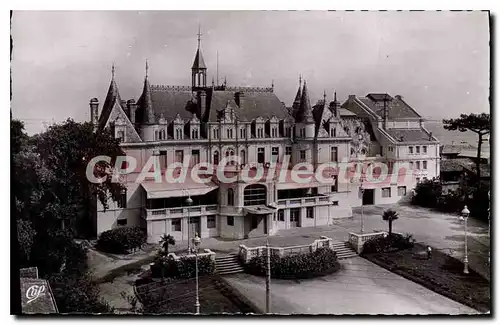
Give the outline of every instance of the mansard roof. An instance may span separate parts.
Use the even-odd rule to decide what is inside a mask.
[[[422,117],[401,98],[401,96],[395,96],[393,99],[391,96],[384,94],[369,94],[365,97],[359,97],[358,99],[369,108],[377,115],[381,118],[384,118],[384,99],[387,95],[387,100],[385,101],[388,111],[388,119],[420,118]]]

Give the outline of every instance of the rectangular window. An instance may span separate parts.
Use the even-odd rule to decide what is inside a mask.
[[[126,226],[127,224],[127,219],[118,219],[117,221],[117,225],[120,226]]]
[[[427,146],[423,146],[422,148],[423,150],[423,154],[427,154]]]
[[[197,139],[198,137],[198,131],[197,129],[193,129],[192,132],[192,137],[193,139]]]
[[[420,170],[420,161],[416,161],[416,169],[419,170]]]
[[[337,192],[338,190],[338,175],[335,175],[331,178],[333,178],[333,183],[335,184],[331,186],[331,192]]]
[[[278,221],[280,221],[284,222],[285,220],[284,214],[284,210],[278,210]]]
[[[336,128],[332,127],[330,130],[330,136],[332,137],[336,137]]]
[[[398,186],[398,196],[405,196],[406,194],[406,186]]]
[[[257,155],[258,163],[262,163],[261,164],[265,163],[265,148],[258,148],[257,151]]]
[[[391,197],[391,188],[389,187],[387,188],[382,188],[382,196],[383,198],[387,198]]]
[[[427,169],[427,161],[423,161],[422,163],[424,171],[425,170]]]
[[[122,142],[124,142],[125,138],[124,131],[118,131],[117,134],[117,138]]]
[[[413,148],[411,145],[409,148],[409,153],[412,154],[413,154]]]
[[[331,147],[331,161],[333,162],[337,162],[338,160],[338,148],[336,147]]]
[[[410,168],[412,171],[414,167],[414,163],[412,160],[410,163]]]
[[[200,150],[192,150],[192,166],[194,166],[200,163]]]
[[[306,214],[306,218],[313,219],[314,217],[314,208],[312,207],[307,207]]]
[[[416,153],[419,154],[420,152],[420,146],[416,146]]]
[[[301,150],[300,153],[300,159],[301,161],[305,161],[306,159],[306,150]]]
[[[285,149],[285,155],[290,156],[292,155],[292,148],[291,146],[287,146]]]
[[[228,216],[226,217],[227,219],[227,225],[230,226],[234,226],[234,217],[232,216]]]
[[[210,229],[216,228],[216,217],[214,216],[207,216],[207,228]]]
[[[177,162],[182,163],[183,161],[183,150],[176,150],[175,153],[175,162]]]
[[[339,202],[340,201],[332,201],[332,205],[334,206],[338,206]]]
[[[246,130],[247,129],[244,128],[240,129],[240,138],[242,138],[242,139],[246,138]]]
[[[300,131],[300,137],[303,138],[305,137],[305,128],[301,128]]]
[[[272,147],[272,152],[271,161],[276,163],[280,162],[278,161],[279,159],[279,147]]]
[[[160,165],[164,167],[168,166],[167,165],[167,151],[161,151],[159,152],[160,156]]]
[[[127,208],[127,190],[125,189],[126,190],[122,190],[122,193],[121,191],[120,196],[118,202],[117,201],[118,208],[122,208],[123,209]]]
[[[181,231],[181,218],[174,218],[176,219],[172,219],[172,230],[175,231]]]
[[[218,138],[218,129],[214,129],[213,132],[213,138],[216,139]]]

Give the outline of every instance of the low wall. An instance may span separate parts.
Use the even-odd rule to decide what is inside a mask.
[[[354,233],[349,233],[349,243],[352,248],[359,254],[361,254],[363,250],[363,246],[368,240],[382,236],[386,235],[387,237],[388,233],[385,231],[376,231],[376,232],[360,234]],[[403,236],[403,234],[398,232],[391,232],[398,235]]]
[[[211,260],[215,262],[215,252],[214,252],[209,249],[203,249],[204,253],[199,253],[197,254],[199,258],[209,256]],[[187,255],[179,256],[174,253],[169,253],[167,256],[177,261],[178,260],[183,257],[190,258],[195,258],[196,256],[195,254],[191,254]]]
[[[285,247],[269,247],[271,257],[272,256],[278,256],[283,257],[283,256],[306,253],[313,252],[320,248],[327,247],[333,250],[333,239],[329,238],[325,236],[321,236],[320,239],[316,240],[312,243],[308,245],[293,246]],[[239,256],[243,263],[248,263],[252,258],[265,255],[267,247],[265,246],[252,247],[248,247],[244,245],[239,245]]]
[[[384,232],[376,232],[372,233],[367,233],[361,234],[353,233],[349,233],[349,244],[358,254],[362,254],[363,248],[364,243],[371,239],[376,238],[383,236],[388,233]]]

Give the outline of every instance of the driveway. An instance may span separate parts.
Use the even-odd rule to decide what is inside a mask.
[[[333,275],[312,279],[296,281],[272,279],[271,284],[271,312],[282,314],[429,314],[468,314],[479,313],[473,309],[438,294],[404,278],[390,272],[360,257],[341,260],[342,269]],[[237,291],[244,296],[263,312],[265,312],[265,278],[244,274],[237,274],[224,277],[226,281]]]

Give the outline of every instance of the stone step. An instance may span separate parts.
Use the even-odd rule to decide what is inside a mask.
[[[224,262],[217,262],[216,265],[217,267],[221,266],[232,265],[240,265],[240,262],[238,261],[226,261]]]
[[[232,270],[220,272],[216,272],[220,275],[226,275],[238,273],[242,273],[243,271],[243,269],[239,270]]]

